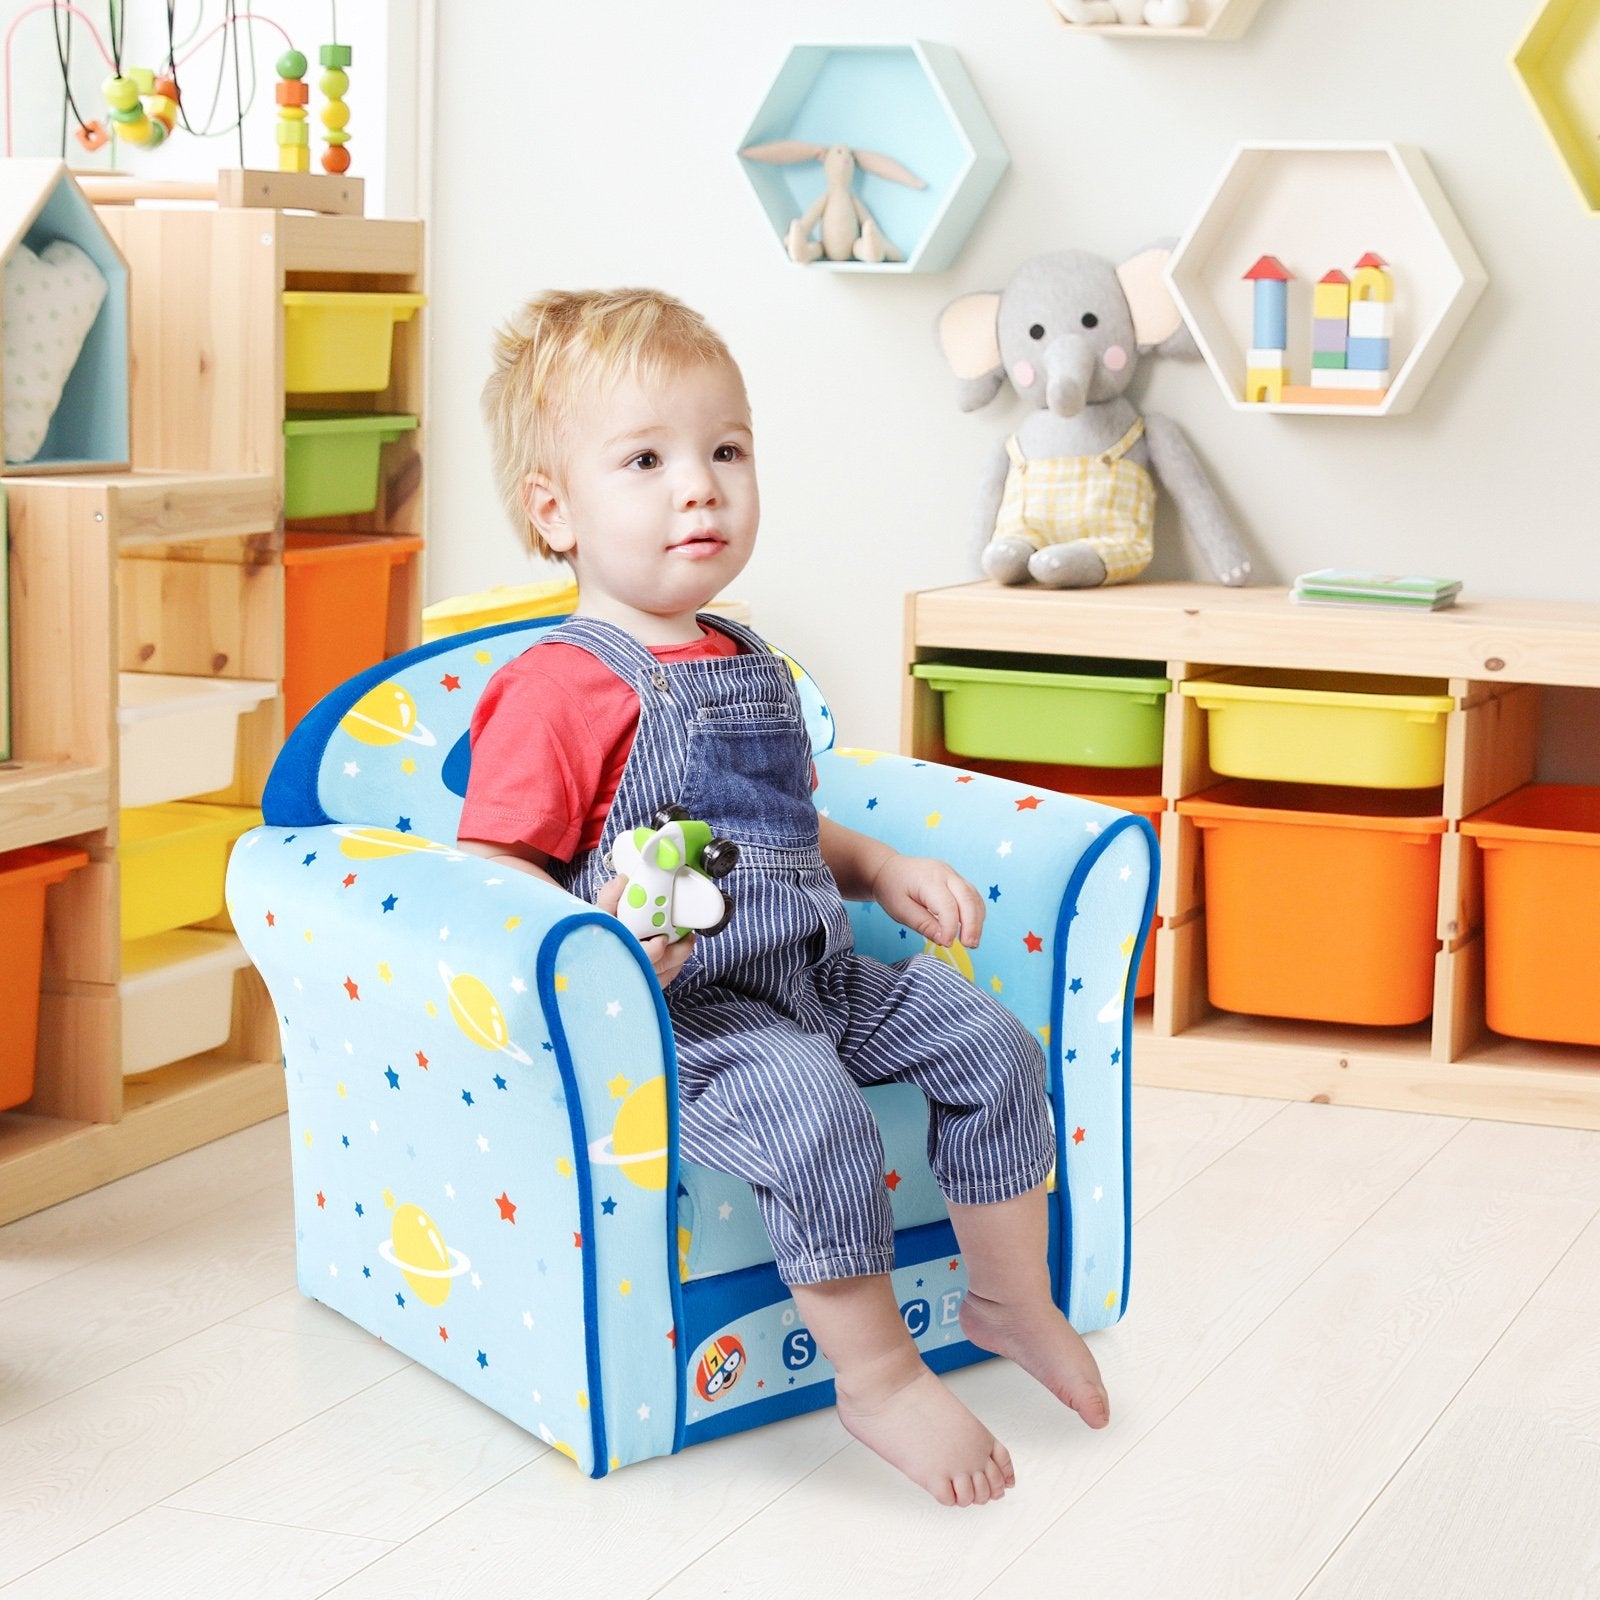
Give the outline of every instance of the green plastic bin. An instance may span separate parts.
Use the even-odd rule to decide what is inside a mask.
[[[1030,761],[1097,767],[1134,768],[1159,766],[1162,761],[1164,702],[1172,683],[1147,663],[1058,658],[1058,669],[1045,671],[995,664],[916,663],[911,672],[943,696],[944,746],[953,755],[980,759]]]
[[[418,425],[413,415],[301,411],[289,411],[285,421],[285,491],[284,516],[287,520],[319,518],[371,512],[378,503],[381,449]]]

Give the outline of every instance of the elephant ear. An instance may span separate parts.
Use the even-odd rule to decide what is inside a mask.
[[[940,314],[937,326],[939,343],[946,360],[959,383],[958,404],[963,411],[975,410],[992,400],[1003,382],[1003,363],[999,347],[997,321],[1001,295],[997,292],[975,292],[960,297],[948,304]]]
[[[1136,342],[1141,352],[1157,349],[1170,354],[1186,353],[1184,347],[1192,344],[1178,307],[1165,283],[1164,272],[1171,254],[1170,247],[1162,245],[1145,250],[1123,262],[1117,269],[1117,275],[1133,317]]]

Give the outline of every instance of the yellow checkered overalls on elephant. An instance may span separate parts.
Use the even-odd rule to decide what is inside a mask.
[[[1011,464],[1005,483],[993,539],[1022,538],[1038,549],[1079,540],[1087,541],[1105,565],[1107,584],[1129,581],[1143,572],[1152,560],[1156,486],[1147,470],[1126,455],[1145,433],[1141,418],[1113,446],[1098,455],[1030,460],[1023,456],[1014,435],[1006,445]]]

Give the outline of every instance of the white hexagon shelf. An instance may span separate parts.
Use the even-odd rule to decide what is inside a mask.
[[[820,147],[844,145],[889,156],[927,186],[918,190],[858,168],[851,191],[905,258],[899,262],[817,261],[805,270],[876,273],[937,272],[951,265],[1010,159],[954,48],[938,43],[917,41],[893,45],[831,44],[793,46],[740,145],[740,150],[787,140]],[[741,164],[782,248],[791,223],[823,196],[826,182],[819,161],[774,165],[741,156]]]
[[[1188,21],[1178,26],[1154,25],[1147,22],[1126,23],[1120,22],[1080,23],[1073,21],[1070,12],[1082,10],[1082,0],[1051,0],[1052,7],[1062,22],[1075,32],[1115,37],[1140,38],[1175,38],[1221,40],[1237,39],[1245,33],[1264,0],[1188,0]],[[1150,0],[1142,0],[1131,10],[1141,16]],[[1115,9],[1120,13],[1129,8],[1126,0]],[[1153,0],[1159,6],[1163,0]]]
[[[1388,143],[1313,143],[1242,143],[1168,263],[1167,281],[1213,375],[1235,410],[1295,414],[1383,416],[1412,410],[1487,282],[1486,273],[1420,149]],[[1313,292],[1325,281],[1337,304],[1342,280],[1352,301],[1363,300],[1371,284],[1383,282],[1365,258],[1376,255],[1387,280],[1370,304],[1343,313]],[[1251,279],[1262,258],[1274,258],[1290,275],[1274,317],[1270,285]],[[1275,399],[1274,368],[1284,393]]]
[[[1600,89],[1600,0],[1547,0],[1513,56],[1513,66],[1531,98],[1535,109],[1590,212],[1600,210]]]

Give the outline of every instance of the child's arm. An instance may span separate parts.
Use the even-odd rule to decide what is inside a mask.
[[[931,858],[903,856],[885,844],[825,818],[820,819],[820,849],[844,899],[875,900],[890,916],[939,945],[950,946],[958,939],[968,948],[978,947],[986,906],[975,888],[946,864]]]
[[[457,849],[538,877],[558,888],[562,887],[546,869],[547,855],[521,843],[487,841],[458,838]],[[690,934],[669,945],[661,937],[642,940],[642,947],[650,959],[659,984],[663,990],[675,979],[689,958],[695,943],[695,936]],[[613,876],[601,889],[596,902],[597,909],[614,916],[624,887],[624,880]]]

